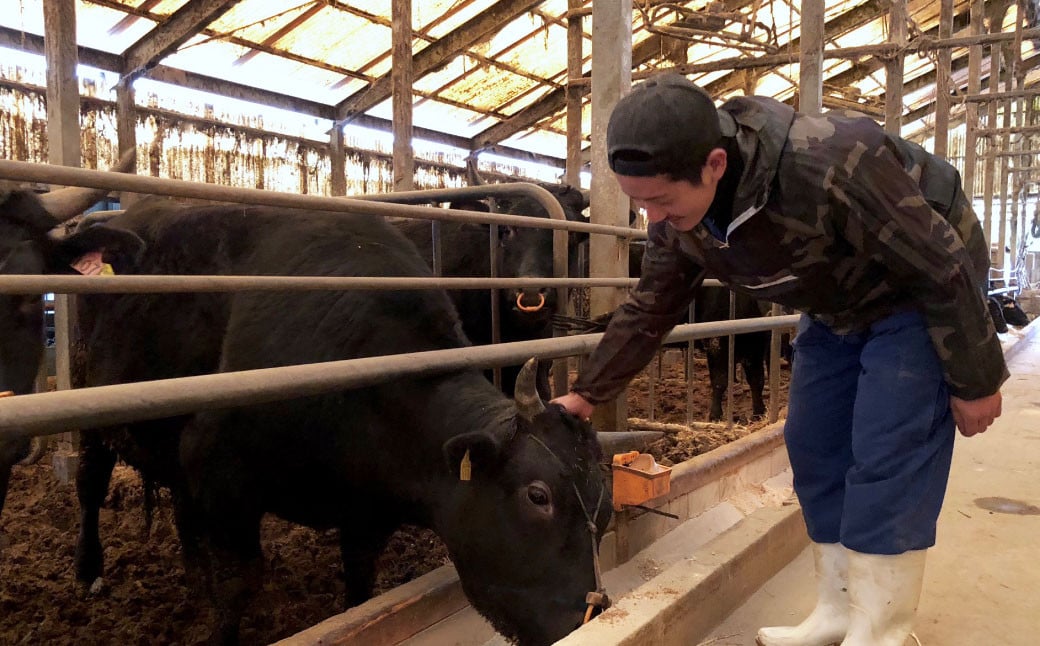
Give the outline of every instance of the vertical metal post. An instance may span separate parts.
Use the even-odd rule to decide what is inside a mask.
[[[770,342],[770,355],[769,387],[768,418],[770,423],[774,423],[779,419],[780,399],[780,367],[782,332],[778,330],[772,330]],[[782,316],[781,305],[773,304],[771,308],[771,316]]]

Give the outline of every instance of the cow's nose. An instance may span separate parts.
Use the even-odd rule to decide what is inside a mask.
[[[540,311],[546,304],[546,291],[543,287],[542,289],[524,289],[519,291],[516,300],[516,304],[517,308],[523,311],[530,312]]]

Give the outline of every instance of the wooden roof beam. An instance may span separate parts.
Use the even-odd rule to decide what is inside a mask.
[[[241,0],[191,0],[145,36],[133,44],[124,52],[125,64],[124,75],[132,78],[155,66],[159,61],[175,52],[178,48],[197,34]]]
[[[413,68],[416,80],[442,66],[455,56],[476,44],[486,41],[495,33],[515,18],[539,4],[539,0],[500,0],[488,9],[458,27],[413,56]],[[349,121],[391,97],[391,75],[387,73],[374,81],[369,87],[349,97],[336,106],[337,121]]]

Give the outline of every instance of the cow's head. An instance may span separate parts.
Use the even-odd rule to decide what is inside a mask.
[[[464,589],[473,606],[504,635],[526,646],[552,644],[579,626],[586,610],[586,594],[597,590],[593,554],[611,516],[611,493],[600,466],[602,454],[593,429],[558,406],[544,407],[534,391],[534,360],[527,363],[517,382],[517,414],[505,433],[472,432],[448,441],[443,450],[455,478],[460,478],[460,465],[466,462],[470,481],[460,481],[448,505],[445,527],[438,528],[459,572]]]
[[[500,242],[500,275],[504,277],[553,277],[553,232],[549,229],[537,229],[525,227],[502,227]],[[512,321],[521,326],[545,326],[558,307],[555,288],[532,286],[503,290],[504,305]],[[546,186],[559,201],[568,220],[586,222],[582,212],[588,203],[582,192],[569,186],[558,187]],[[503,203],[504,212],[511,214],[549,217],[544,208],[533,199],[524,197]],[[577,256],[576,251],[586,234],[569,233],[570,265]]]
[[[65,221],[81,213],[106,194],[107,190],[67,188],[40,195],[28,190],[14,190],[0,195],[0,274],[20,274],[72,273],[71,264],[89,251],[124,252],[130,247],[136,253],[143,243],[133,234],[97,227],[65,237],[58,236],[52,231]],[[0,294],[0,391],[12,391],[17,394],[31,392],[43,350],[43,302],[40,294]],[[125,171],[133,162],[133,155],[126,155],[115,169]]]

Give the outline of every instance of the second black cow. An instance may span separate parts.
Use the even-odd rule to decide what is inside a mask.
[[[503,343],[552,337],[552,318],[560,309],[555,289],[537,286],[527,288],[499,290],[500,339]],[[553,235],[551,230],[520,227],[499,227],[497,276],[506,278],[553,277]],[[490,225],[453,222],[442,222],[441,227],[443,275],[455,277],[490,277]],[[491,300],[485,290],[449,290],[449,294],[458,310],[465,334],[475,345],[492,343]],[[423,258],[432,258],[432,236],[430,223],[423,220],[398,220],[393,224],[415,244]],[[568,221],[585,221],[581,213],[588,202],[579,190],[566,186],[542,185],[559,200]],[[498,210],[502,213],[547,218],[549,214],[541,204],[529,197],[498,199]],[[537,390],[543,399],[550,399],[549,375],[550,361],[538,363]],[[502,368],[502,390],[511,397],[520,365]],[[571,232],[568,243],[572,256],[586,235]],[[485,202],[468,205],[474,209],[487,206]]]

